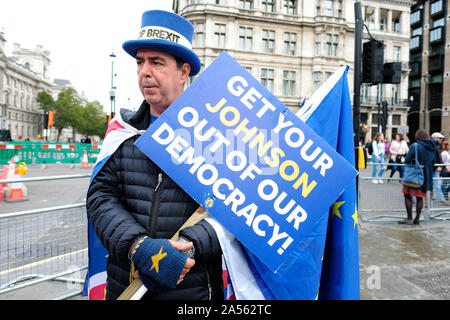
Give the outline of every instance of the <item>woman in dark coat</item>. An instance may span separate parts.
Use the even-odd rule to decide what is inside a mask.
[[[423,165],[424,175],[424,182],[420,188],[415,188],[404,186],[402,191],[404,195],[406,211],[407,211],[407,219],[399,222],[403,224],[419,224],[419,220],[423,205],[423,200],[426,196],[427,191],[433,190],[433,172],[436,161],[437,149],[437,145],[436,141],[430,138],[428,132],[423,129],[419,129],[415,134],[415,138],[417,146],[417,150],[418,162]],[[410,164],[414,162],[416,149],[413,143],[410,147],[404,163]],[[412,197],[416,197],[416,217],[412,220]]]

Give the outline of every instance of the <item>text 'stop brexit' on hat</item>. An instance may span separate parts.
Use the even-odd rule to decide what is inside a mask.
[[[143,13],[142,17],[141,30],[139,31],[137,39],[133,40],[125,41],[122,46],[126,52],[135,58],[137,50],[143,48],[149,48],[166,52],[188,63],[191,67],[190,76],[196,75],[201,70],[201,64],[198,56],[192,49],[192,42],[194,30],[193,25],[186,19],[172,12],[160,10],[150,10]]]

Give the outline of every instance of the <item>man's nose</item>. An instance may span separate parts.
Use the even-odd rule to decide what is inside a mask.
[[[145,77],[153,77],[153,69],[150,63],[149,62],[145,62],[141,71]]]

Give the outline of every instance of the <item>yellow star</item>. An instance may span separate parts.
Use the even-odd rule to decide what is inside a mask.
[[[150,271],[153,269],[155,269],[156,272],[159,273],[159,263],[166,255],[167,257],[167,253],[162,253],[163,247],[164,246],[162,246],[157,254],[151,257],[153,263],[150,269]]]
[[[339,207],[343,205],[346,202],[344,201],[337,201],[339,202],[335,202],[332,206],[332,214],[337,216],[342,219],[342,217],[339,211]]]
[[[354,229],[358,223],[359,226],[358,221],[357,208],[355,204],[355,211],[353,215],[352,216],[352,217],[354,221]]]

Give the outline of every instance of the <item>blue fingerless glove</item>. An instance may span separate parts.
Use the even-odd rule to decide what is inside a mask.
[[[146,237],[137,245],[136,245],[131,255],[131,258],[135,265],[139,270],[139,275],[144,274],[144,278],[148,276],[155,280],[158,285],[169,288],[175,288],[177,282],[186,262],[188,256],[173,247],[167,239],[153,239]],[[153,286],[150,281],[146,281],[151,286]],[[152,290],[153,289],[146,286],[148,290]],[[154,290],[159,290],[155,288]]]

